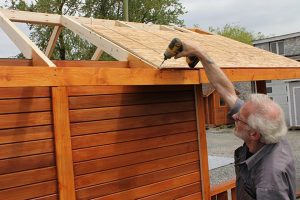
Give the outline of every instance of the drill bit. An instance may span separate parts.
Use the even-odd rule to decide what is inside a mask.
[[[166,59],[164,59],[159,67],[160,69],[163,63],[164,63]]]

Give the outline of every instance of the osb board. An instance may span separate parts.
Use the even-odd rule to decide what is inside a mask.
[[[212,35],[196,33],[190,31],[184,32],[170,28],[170,30],[161,30],[159,25],[152,26],[143,25],[136,23],[126,23],[131,27],[117,26],[111,23],[104,23],[100,25],[91,25],[85,24],[85,26],[91,29],[103,37],[109,40],[149,63],[150,63],[155,67],[159,67],[163,59],[163,53],[171,40],[176,37],[182,40],[191,42],[205,50],[210,56],[220,67],[224,68],[275,67],[300,67],[300,63],[284,57],[229,39],[218,35]],[[166,61],[163,65],[164,68],[188,68],[184,58],[175,60],[173,58]],[[202,67],[201,62],[196,67]]]

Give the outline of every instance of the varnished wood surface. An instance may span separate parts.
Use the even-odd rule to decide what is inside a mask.
[[[57,178],[54,154],[54,145],[52,121],[52,114],[50,94],[50,89],[47,87],[42,87],[30,88],[23,87],[19,88],[0,88],[0,116],[1,120],[0,125],[0,175],[1,179],[0,184],[0,199],[11,199],[15,200],[20,199],[41,198],[56,195],[57,191],[56,176]]]
[[[108,198],[112,195],[118,194],[125,198],[130,198],[123,192],[135,191],[145,187],[175,178],[179,179],[187,174],[199,172],[199,160],[195,116],[195,108],[192,87],[178,87],[178,91],[173,87],[169,86],[151,87],[142,86],[138,87],[126,87],[122,86],[114,87],[109,86],[107,91],[100,91],[100,87],[88,87],[89,94],[82,87],[75,87],[69,88],[70,113],[75,179],[76,195],[78,199],[101,198]],[[161,188],[166,197],[174,195],[182,196],[191,194],[191,192],[183,193],[182,187],[188,187],[189,183],[183,183],[171,189]],[[142,198],[144,195],[136,196],[133,192],[131,198]],[[153,190],[153,195],[157,195],[161,190]],[[189,184],[197,184],[197,180]],[[200,191],[200,186],[196,192]]]

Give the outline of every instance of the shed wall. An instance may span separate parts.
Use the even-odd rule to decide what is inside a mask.
[[[101,86],[97,87],[75,87],[69,88],[70,117],[76,193],[77,199],[89,199],[93,198],[104,199],[174,199],[201,192],[199,169],[199,159],[195,105],[193,87],[189,86],[142,86],[130,87],[116,86],[110,87]]]
[[[34,88],[0,88],[0,199],[10,200],[27,199],[32,199],[36,198],[43,199],[57,199],[57,183],[56,168],[54,150],[53,127],[51,108],[50,88],[46,87],[38,87]]]

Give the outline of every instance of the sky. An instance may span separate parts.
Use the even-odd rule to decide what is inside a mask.
[[[208,30],[209,27],[223,27],[227,24],[238,25],[244,27],[248,30],[256,33],[260,32],[267,36],[272,36],[298,32],[300,32],[300,0],[250,0],[203,0],[180,0],[180,1],[186,9],[187,13],[180,18],[185,20],[185,26],[190,27],[197,25],[204,30]],[[0,57],[7,57],[15,55],[19,53],[19,51],[7,37],[0,28]],[[4,0],[0,0],[0,5],[3,5]],[[23,26],[18,25],[23,30],[25,30]]]

